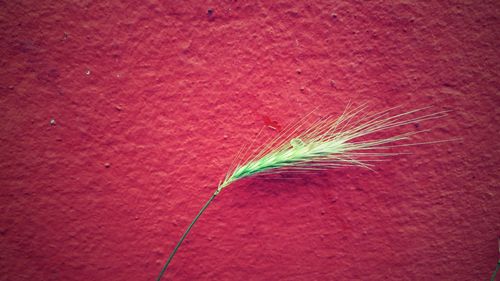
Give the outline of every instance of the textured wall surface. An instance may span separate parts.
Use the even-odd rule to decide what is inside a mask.
[[[411,154],[398,156],[377,165],[375,172],[352,167],[287,180],[251,179],[237,183],[220,194],[198,222],[171,264],[165,280],[487,280],[498,259],[497,237],[500,233],[499,127],[500,85],[500,6],[498,1],[287,1],[44,1],[2,1],[0,10],[0,280],[154,280],[183,231],[215,189],[237,151],[264,127],[264,136],[277,134],[271,127],[280,127],[320,106],[315,114],[340,113],[350,99],[356,106],[368,101],[376,111],[402,104],[405,110],[433,104],[435,110],[453,110],[446,119],[419,124],[418,130],[436,128],[416,140],[423,141],[461,137],[459,141],[407,148]]]

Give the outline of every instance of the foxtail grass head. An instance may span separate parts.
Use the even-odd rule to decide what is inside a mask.
[[[417,131],[413,128],[405,131],[406,125],[417,124],[423,121],[444,117],[446,112],[424,113],[428,108],[417,109],[401,113],[395,113],[395,108],[376,113],[368,113],[366,105],[355,108],[348,106],[339,117],[326,116],[311,122],[312,113],[286,128],[277,137],[252,150],[253,143],[246,148],[242,148],[233,161],[226,175],[214,193],[191,223],[173,250],[156,280],[160,281],[167,268],[181,244],[197,220],[220,191],[236,181],[245,178],[259,175],[288,172],[307,172],[347,166],[358,166],[370,169],[372,161],[379,161],[385,157],[401,153],[391,153],[388,148],[420,144],[424,143],[394,144],[406,140],[417,134],[428,130]],[[402,130],[395,130],[398,126]],[[440,141],[433,141],[428,143],[434,143]]]
[[[373,162],[398,153],[390,153],[387,149],[397,146],[415,145],[415,143],[398,145],[394,143],[411,139],[412,136],[429,130],[415,131],[414,128],[405,132],[394,133],[395,128],[443,117],[447,112],[424,113],[429,107],[399,113],[395,112],[398,107],[375,113],[369,113],[366,105],[355,108],[347,107],[339,117],[329,115],[311,122],[311,113],[283,130],[277,137],[257,148],[251,149],[251,145],[241,150],[236,157],[218,188],[219,192],[231,184],[241,179],[257,175],[272,174],[276,173],[314,171],[347,166],[358,166],[366,168],[371,168]]]

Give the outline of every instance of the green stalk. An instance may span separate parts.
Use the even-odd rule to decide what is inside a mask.
[[[169,257],[156,280],[160,281],[165,272],[166,271],[169,264],[175,255],[178,249],[190,231],[193,226],[202,214],[217,195],[218,195],[220,191],[218,188],[211,197],[202,208],[181,237],[179,241],[171,253]]]
[[[494,271],[492,276],[490,280],[491,281],[495,281],[498,270],[499,272],[500,266],[500,260],[499,260],[496,267],[495,271]]]

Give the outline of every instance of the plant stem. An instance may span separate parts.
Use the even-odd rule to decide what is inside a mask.
[[[199,218],[212,201],[218,194],[221,190],[216,190],[209,200],[208,200],[188,227],[171,253],[169,257],[156,280],[160,281],[168,266],[171,261],[176,253],[178,249],[195,223]]]
[[[500,260],[499,260],[496,267],[495,271],[494,271],[490,281],[495,281],[498,270],[499,272],[500,266]]]

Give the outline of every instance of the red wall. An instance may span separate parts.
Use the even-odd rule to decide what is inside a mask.
[[[497,237],[500,233],[499,148],[499,45],[500,6],[498,1],[329,1],[269,1],[260,4],[253,1],[150,1],[0,1],[0,119],[0,280],[154,280],[180,235],[213,191],[234,155],[269,121],[281,126],[319,106],[317,114],[340,113],[349,100],[356,104],[369,102],[376,111],[404,103],[404,110],[433,105],[435,110],[454,110],[445,119],[420,124],[419,129],[437,128],[418,140],[462,138],[454,142],[408,148],[411,153],[377,165],[375,172],[352,167],[290,180],[253,179],[237,183],[220,194],[199,221],[171,264],[164,280],[487,280],[498,259]],[[277,133],[268,127],[263,134],[270,136]]]

